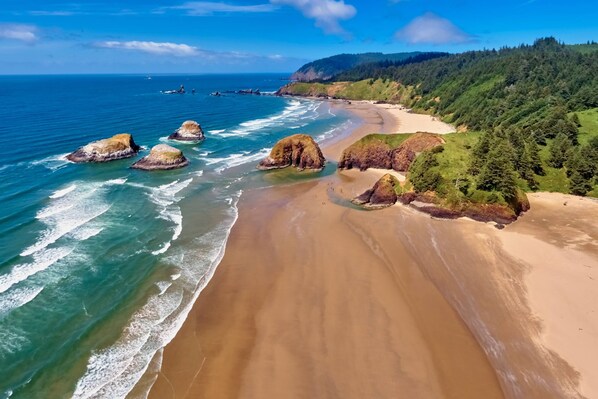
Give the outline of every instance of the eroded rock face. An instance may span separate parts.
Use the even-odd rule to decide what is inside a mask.
[[[384,174],[376,183],[373,187],[351,201],[355,204],[360,205],[365,207],[375,209],[387,207],[396,204],[398,197],[396,191],[396,187],[400,185],[398,179],[390,174]]]
[[[353,144],[344,150],[338,165],[338,169],[348,169],[357,168],[363,171],[372,168],[391,169],[392,166],[391,157],[392,150],[390,146],[381,140],[374,139],[366,142],[361,140]]]
[[[68,160],[79,163],[90,162],[106,162],[131,157],[137,154],[140,148],[134,141],[132,135],[125,133],[118,134],[110,138],[100,140],[92,142],[78,149],[74,152],[66,156]]]
[[[155,146],[151,149],[150,154],[144,157],[132,165],[130,168],[146,170],[168,170],[180,168],[188,165],[188,161],[180,150],[165,144],[160,144]]]
[[[183,123],[179,128],[168,137],[168,139],[181,141],[194,142],[199,142],[205,139],[204,133],[201,127],[198,123],[194,121],[188,120]]]
[[[392,155],[392,169],[403,172],[408,170],[411,164],[419,153],[423,152],[444,144],[445,140],[439,135],[430,133],[418,132],[410,137],[393,150]]]
[[[325,159],[320,148],[311,136],[303,134],[298,134],[281,139],[274,147],[269,156],[261,161],[256,168],[261,170],[265,170],[285,168],[290,166],[295,167],[299,170],[310,169],[310,170],[319,171],[323,169],[325,165]]]
[[[445,143],[444,139],[436,134],[419,132],[412,135],[403,142],[398,147],[393,148],[384,141],[378,138],[374,138],[366,137],[353,144],[344,150],[338,165],[338,169],[347,169],[358,168],[363,171],[369,168],[392,169],[403,172],[408,170],[411,164],[419,153],[428,150]]]

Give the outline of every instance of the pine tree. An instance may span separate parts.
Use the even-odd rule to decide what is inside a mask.
[[[549,148],[549,157],[548,162],[552,167],[561,169],[567,158],[567,153],[571,147],[571,143],[567,136],[563,133],[559,133],[556,137],[551,144]]]
[[[512,164],[510,155],[512,152],[508,143],[502,140],[497,142],[493,149],[488,153],[487,160],[478,177],[477,187],[483,190],[490,191],[494,190],[500,192],[507,201],[514,198],[517,189],[514,169]]]
[[[441,179],[439,172],[435,168],[438,164],[434,153],[430,151],[425,151],[418,156],[409,168],[409,179],[416,192],[434,191]]]
[[[540,150],[536,141],[532,139],[533,140],[528,140],[525,144],[529,154],[531,160],[533,172],[537,175],[544,176],[544,171],[542,161],[540,155]]]
[[[572,194],[584,196],[588,192],[592,190],[592,186],[589,180],[585,179],[581,174],[576,171],[574,171],[571,176],[570,181],[570,190]]]
[[[577,127],[581,127],[581,125],[578,114],[576,113],[574,113],[571,117],[571,122],[575,124]]]
[[[470,172],[474,175],[478,175],[481,169],[486,162],[487,155],[491,148],[492,144],[494,140],[493,134],[487,131],[482,133],[481,137],[473,148],[471,153]]]

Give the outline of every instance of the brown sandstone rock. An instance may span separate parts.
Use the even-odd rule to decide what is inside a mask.
[[[181,168],[188,165],[188,161],[180,150],[165,144],[160,144],[155,146],[151,149],[150,154],[144,157],[132,165],[130,168],[146,170],[167,170]]]
[[[373,187],[351,201],[355,204],[361,205],[367,208],[376,209],[391,206],[397,202],[396,186],[400,185],[398,179],[390,174],[384,174],[376,183]]]
[[[268,157],[264,159],[258,164],[257,168],[261,170],[265,170],[285,168],[290,166],[295,167],[299,170],[309,169],[319,171],[323,169],[325,164],[325,159],[318,145],[311,136],[303,134],[297,134],[282,139],[276,143]]]
[[[205,139],[204,133],[201,127],[197,122],[190,120],[183,122],[183,124],[168,137],[168,139],[181,141],[192,142],[199,142]]]
[[[106,162],[131,157],[137,154],[140,148],[134,141],[132,135],[125,133],[118,134],[110,138],[100,140],[92,142],[78,149],[74,152],[66,156],[68,160],[79,163],[88,162]]]

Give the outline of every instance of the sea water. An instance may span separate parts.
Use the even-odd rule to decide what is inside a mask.
[[[133,391],[142,397],[145,390],[136,385],[149,367],[159,367],[162,348],[173,338],[223,256],[227,237],[237,217],[237,203],[245,190],[287,182],[293,178],[270,178],[255,169],[255,164],[266,155],[277,140],[292,133],[310,133],[320,142],[359,123],[340,110],[332,110],[328,103],[299,99],[226,93],[221,96],[210,96],[211,92],[256,88],[269,95],[284,83],[284,75],[124,76],[0,76],[0,398],[93,397],[123,398]],[[101,164],[74,164],[64,160],[66,154],[89,142],[124,132],[131,133],[142,150],[138,157]],[[188,168],[170,171],[146,172],[128,168],[154,145],[164,142],[180,148],[191,162]],[[167,136],[189,118],[202,124],[207,139],[198,145],[167,141]],[[164,94],[160,91],[176,89],[185,84],[187,94]]]

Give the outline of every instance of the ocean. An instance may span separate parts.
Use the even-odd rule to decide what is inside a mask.
[[[145,76],[139,75],[65,76],[0,76],[0,398],[45,398],[144,397],[160,364],[163,347],[173,338],[223,256],[227,238],[237,218],[237,204],[244,191],[318,176],[287,171],[259,172],[254,166],[280,138],[300,132],[310,134],[321,143],[358,125],[357,119],[323,102],[300,99],[226,93],[219,98],[209,93],[253,88],[269,95],[285,83],[283,74],[256,74],[252,75]],[[181,149],[190,161],[190,167],[171,171],[148,172],[128,169],[130,165],[187,120],[199,121],[207,137],[201,144],[169,143]],[[63,157],[88,142],[124,132],[129,132],[143,149],[138,157],[101,164],[72,164]],[[163,90],[177,89],[183,83],[188,94],[161,94]],[[321,174],[335,172],[333,162]]]

